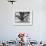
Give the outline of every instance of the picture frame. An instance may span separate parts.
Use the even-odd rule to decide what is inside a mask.
[[[33,11],[17,11],[15,12],[14,21],[15,19],[14,24],[17,26],[32,26],[33,22]]]

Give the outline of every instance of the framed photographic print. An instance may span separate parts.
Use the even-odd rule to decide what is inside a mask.
[[[15,12],[15,25],[18,26],[31,26],[32,24],[32,11],[17,11],[19,12]]]

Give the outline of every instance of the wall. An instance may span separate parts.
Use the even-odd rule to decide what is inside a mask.
[[[17,36],[18,32],[26,32],[30,34],[31,34],[31,38],[38,41],[43,40],[43,41],[46,40],[46,35],[45,37],[46,33],[46,1],[44,0],[17,0],[16,4],[15,2],[13,6],[10,2],[8,4],[7,0],[0,0],[0,40],[8,40],[15,39]],[[28,10],[33,10],[33,25],[31,26],[16,26],[12,23],[15,22],[13,20],[15,19],[13,19],[15,12],[17,9],[22,9],[20,10],[25,9],[23,10],[27,9]],[[28,7],[27,5],[28,3]],[[25,7],[25,5],[26,5],[26,6]],[[30,9],[28,9],[28,8],[29,8]],[[16,35],[16,33],[17,33],[17,34]]]

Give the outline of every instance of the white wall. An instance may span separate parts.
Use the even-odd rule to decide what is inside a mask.
[[[7,2],[7,0],[0,0],[0,40],[8,40],[15,39],[17,36],[18,32],[26,32],[32,35],[31,36],[32,39],[40,41],[41,40],[46,40],[46,1],[44,0],[18,0],[16,1],[18,2],[14,3],[13,7],[12,4]],[[27,9],[27,11],[29,7],[29,10],[33,10],[33,25],[31,26],[15,26],[13,25],[13,21],[14,19],[13,18],[16,11],[17,10],[22,10],[23,8],[23,10]],[[27,6],[27,4],[28,4],[28,5]],[[25,5],[26,5],[26,6],[25,7]],[[17,33],[17,34],[16,35],[16,33]]]

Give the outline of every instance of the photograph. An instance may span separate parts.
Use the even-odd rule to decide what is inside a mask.
[[[32,12],[28,11],[26,12],[15,12],[15,25],[32,25]]]

